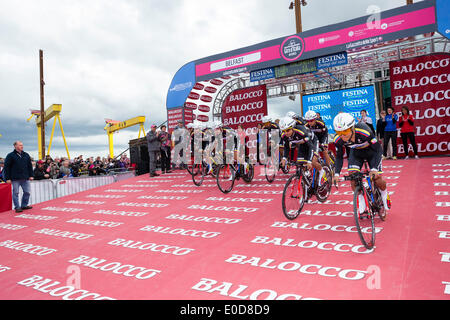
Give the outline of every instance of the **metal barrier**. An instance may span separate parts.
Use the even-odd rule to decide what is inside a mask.
[[[111,175],[97,176],[87,176],[63,179],[51,179],[47,180],[31,181],[31,195],[29,205],[35,204],[84,191],[106,185],[125,180],[135,176],[134,170]],[[20,187],[19,196],[19,201],[21,201],[23,191]]]

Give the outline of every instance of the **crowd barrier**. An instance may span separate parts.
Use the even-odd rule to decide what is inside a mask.
[[[94,188],[110,184],[136,176],[134,171],[128,171],[126,172],[116,173],[111,175],[97,176],[85,176],[73,178],[61,179],[51,179],[47,180],[31,181],[31,195],[29,204],[31,205],[50,200],[69,195],[88,190]],[[20,187],[19,198],[20,202],[23,192],[23,191]]]

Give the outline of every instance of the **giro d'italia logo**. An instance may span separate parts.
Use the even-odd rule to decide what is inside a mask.
[[[302,54],[304,50],[304,43],[303,39],[296,35],[294,35],[285,39],[281,45],[280,49],[281,51],[281,55],[285,60],[289,61],[293,61],[299,58]]]

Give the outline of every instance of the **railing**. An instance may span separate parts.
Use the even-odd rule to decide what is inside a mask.
[[[52,179],[35,181],[31,181],[31,195],[29,204],[31,205],[69,195],[84,191],[127,179],[135,176],[135,171],[126,171],[107,175],[95,176],[85,176],[73,178],[59,179]],[[19,196],[19,201],[21,201],[23,191],[20,187]]]

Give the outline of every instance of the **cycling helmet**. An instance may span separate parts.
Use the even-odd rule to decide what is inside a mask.
[[[186,126],[186,128],[191,129],[191,128],[195,128],[195,127],[194,123],[188,123]]]
[[[304,117],[305,120],[308,121],[315,120],[317,117],[317,113],[314,111],[312,110],[308,110],[310,111],[307,111]]]
[[[262,121],[262,123],[267,123],[272,121],[271,117],[267,116],[263,116]]]
[[[297,115],[295,112],[291,111],[288,111],[290,112],[287,112],[286,117],[293,118],[294,120]]]
[[[280,129],[284,131],[295,126],[296,122],[295,120],[289,117],[285,117],[280,120]]]
[[[355,125],[355,121],[354,117],[351,114],[347,113],[339,113],[334,119],[333,124],[335,131],[343,131],[353,127]]]

